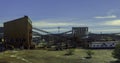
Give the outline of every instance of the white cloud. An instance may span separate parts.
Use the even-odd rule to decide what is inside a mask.
[[[97,18],[100,19],[111,18],[117,18],[117,16],[115,15],[110,15],[108,16],[97,16],[93,18]]]
[[[33,26],[42,27],[51,27],[60,26],[64,26],[71,25],[71,22],[70,24],[66,23],[54,23],[50,22],[52,23],[48,22],[43,22],[39,21],[41,22],[33,22]]]
[[[110,33],[115,32],[119,32],[120,30],[119,28],[114,28],[116,29],[105,29],[95,30],[97,31],[101,32],[99,31],[104,32],[112,32]]]
[[[89,21],[85,21],[81,20],[83,21],[79,20],[75,21],[74,20],[68,21],[70,20],[66,21],[65,20],[63,21],[58,19],[57,21],[54,21],[54,18],[52,21],[51,19],[49,20],[50,19],[46,20],[33,21],[33,27],[35,27],[49,32],[53,33],[57,33],[58,32],[58,28],[56,27],[61,27],[60,30],[62,32],[68,31],[73,29],[71,28],[74,27],[78,27],[82,26],[80,27],[88,26],[89,27],[89,31],[96,32],[109,32],[107,33],[112,32],[118,32],[119,30],[119,28],[117,27],[113,27],[116,26],[120,26],[120,19],[116,20],[106,21],[100,21],[92,20],[94,21],[87,20]]]
[[[104,25],[116,26],[120,26],[120,19],[116,20],[108,21],[104,22]]]
[[[60,30],[62,32],[68,31],[72,29],[72,27],[76,27],[83,26],[81,27],[86,26],[88,25],[83,23],[71,21],[61,21],[57,20],[59,21],[46,20],[41,20],[39,21],[34,21],[33,23],[33,27],[34,27],[45,30],[45,31],[52,32],[58,32],[58,28],[56,27],[61,27]]]
[[[38,22],[33,22],[33,26],[38,27],[54,27],[65,26],[63,27],[70,26],[85,26],[85,24],[77,23],[65,22],[46,22],[36,21]]]
[[[54,29],[42,29],[50,32],[52,32],[50,33],[54,32],[58,33],[58,29],[56,28],[52,28]],[[60,33],[65,31],[69,31],[71,29],[60,29]]]
[[[3,27],[3,25],[4,24],[0,23],[0,27]]]

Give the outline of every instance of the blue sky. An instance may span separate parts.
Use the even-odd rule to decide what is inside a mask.
[[[87,26],[88,26],[90,32],[98,33],[102,32],[105,33],[109,33],[120,32],[120,0],[0,0],[0,24],[1,22],[0,26],[4,26],[1,24],[7,21],[12,20],[17,18],[22,17],[25,15],[28,15],[32,21],[33,22],[33,26],[38,28],[46,30],[52,32],[57,32],[57,27],[61,27],[60,31],[62,32],[67,31],[72,29],[72,27],[77,27],[82,26],[80,27]]]

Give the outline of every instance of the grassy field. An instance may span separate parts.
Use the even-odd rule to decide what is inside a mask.
[[[85,54],[86,50],[84,49],[75,49],[74,55],[67,56],[63,55],[66,53],[66,50],[62,51],[55,51],[39,50],[23,50],[19,51],[21,50],[13,51],[9,51],[1,52],[0,55],[0,63],[111,63],[111,61],[115,61],[115,60],[112,56],[112,54],[111,56],[112,50],[105,50],[107,49],[103,50],[92,50],[95,54],[94,53],[93,58],[89,59],[84,59],[85,56],[86,58],[86,52]]]

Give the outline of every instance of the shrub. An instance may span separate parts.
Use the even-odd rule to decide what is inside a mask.
[[[75,51],[75,49],[71,48],[72,49],[67,49],[65,55],[73,55]]]
[[[42,41],[38,44],[37,48],[45,48],[47,45],[47,43],[43,41]]]
[[[54,45],[49,48],[46,48],[50,51],[56,51],[56,48],[58,48]]]
[[[116,45],[115,48],[112,53],[113,57],[119,60],[120,60],[120,43]]]
[[[86,51],[87,57],[85,58],[92,58],[92,55],[95,53],[93,51],[89,50]]]

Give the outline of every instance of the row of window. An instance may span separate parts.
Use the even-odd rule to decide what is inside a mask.
[[[112,44],[110,45],[92,45],[92,47],[112,47],[116,46]]]

